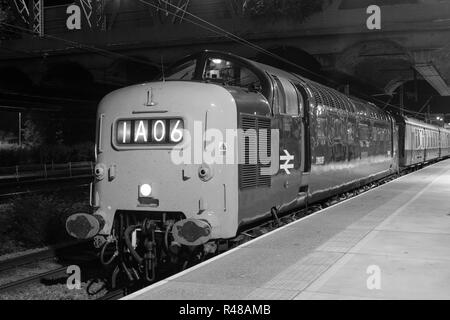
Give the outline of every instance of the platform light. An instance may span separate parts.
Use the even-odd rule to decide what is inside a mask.
[[[141,184],[139,188],[139,196],[142,197],[148,197],[150,196],[152,192],[152,188],[150,184]]]

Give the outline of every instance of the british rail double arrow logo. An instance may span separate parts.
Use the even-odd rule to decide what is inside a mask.
[[[294,164],[289,163],[294,160],[294,156],[289,154],[290,153],[286,150],[284,150],[285,155],[280,156],[280,161],[284,161],[284,164],[280,165],[280,169],[283,170],[289,175],[291,174],[289,169],[293,169],[294,168]]]

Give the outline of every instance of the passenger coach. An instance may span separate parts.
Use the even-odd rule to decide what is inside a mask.
[[[399,138],[400,150],[399,165],[402,167],[406,167],[420,165],[427,162],[436,160],[445,157],[449,155],[449,130],[432,125],[419,120],[408,117],[398,117],[397,119],[399,130]]]

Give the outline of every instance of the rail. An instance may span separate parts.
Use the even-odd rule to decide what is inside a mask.
[[[23,268],[29,265],[39,264],[44,261],[48,260],[57,259],[62,266],[19,279],[0,284],[0,294],[41,282],[48,278],[63,277],[67,277],[67,267],[76,259],[80,259],[87,264],[98,259],[93,251],[91,242],[87,241],[73,241],[65,243],[51,246],[45,249],[7,259],[0,258],[0,271],[1,275],[8,272],[13,269],[19,268]]]
[[[60,164],[50,163],[52,164],[42,164],[20,165],[8,167],[0,167],[0,183],[16,182],[38,180],[48,180],[56,178],[67,178],[87,176],[92,176],[94,171],[95,163],[90,161],[84,162],[72,162]]]

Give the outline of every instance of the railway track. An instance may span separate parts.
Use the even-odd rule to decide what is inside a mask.
[[[76,242],[72,242],[60,245],[56,245],[45,249],[36,251],[28,254],[21,255],[14,257],[2,260],[0,260],[0,272],[2,272],[15,268],[45,260],[54,259],[58,257],[66,257],[72,253],[77,251],[84,250],[91,244],[87,241],[78,241]]]
[[[35,265],[45,261],[57,260],[62,266],[34,274],[17,280],[9,281],[0,285],[0,294],[29,286],[34,284],[47,282],[50,283],[67,276],[67,267],[75,262],[78,263],[82,259],[84,263],[90,263],[97,260],[97,258],[92,252],[91,244],[87,241],[81,241],[57,246],[27,254],[0,261],[0,276],[5,273],[14,269],[19,269],[31,265]],[[79,256],[84,253],[86,255],[82,258]]]
[[[18,280],[9,282],[0,286],[0,294],[13,290],[25,287],[42,281],[51,278],[61,277],[66,275],[67,266],[65,266],[60,268],[41,273],[31,276]]]

